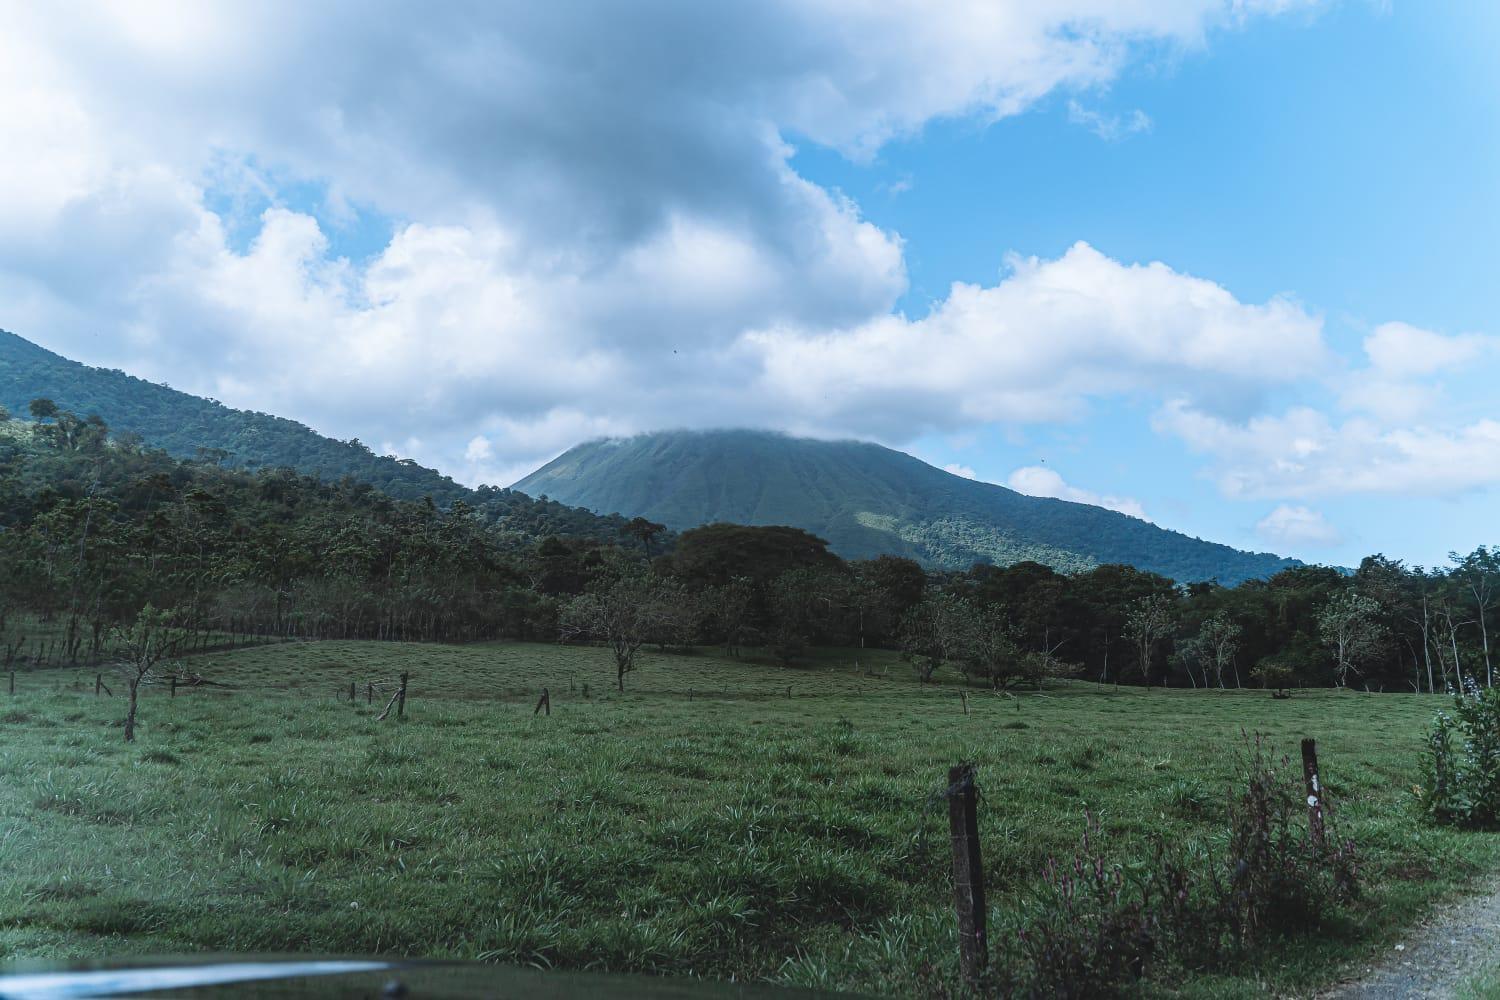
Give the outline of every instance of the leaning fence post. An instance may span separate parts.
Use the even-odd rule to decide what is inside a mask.
[[[400,685],[398,693],[398,699],[397,712],[398,718],[404,717],[404,708],[406,700],[408,677],[408,673],[403,672],[400,677]]]
[[[968,715],[969,713],[969,705],[966,690],[960,690],[963,714]]]
[[[972,763],[949,768],[948,796],[954,873],[954,896],[960,940],[960,970],[966,982],[978,981],[986,966],[988,955],[984,887],[977,822],[977,796]]]
[[[547,715],[550,716],[550,697],[548,689],[544,687],[533,714],[535,715],[540,713],[545,709]]]
[[[1304,738],[1301,742],[1301,748],[1304,774],[1306,785],[1310,832],[1314,843],[1321,844],[1324,838],[1324,824],[1323,795],[1319,774],[1316,746],[1316,741],[1312,738]]]

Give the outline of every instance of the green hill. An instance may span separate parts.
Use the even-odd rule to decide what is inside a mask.
[[[888,554],[909,556],[933,568],[964,569],[979,561],[1004,565],[1030,559],[1066,572],[1110,563],[1128,564],[1184,581],[1214,580],[1229,585],[1251,578],[1268,576],[1297,562],[1266,553],[1249,553],[1184,535],[1111,510],[1054,499],[1030,497],[1005,488],[957,477],[899,452],[869,443],[818,441],[756,431],[730,430],[703,432],[671,432],[583,443],[514,485],[514,489],[603,512],[651,518],[677,530],[719,521],[800,527],[828,539],[834,551],[849,559]]]
[[[346,477],[372,486],[393,499],[415,501],[430,497],[442,507],[458,499],[481,508],[497,527],[536,537],[554,534],[618,540],[621,523],[558,503],[541,503],[522,493],[490,487],[471,489],[411,460],[377,455],[357,440],[345,442],[328,438],[295,421],[262,413],[239,410],[113,370],[89,367],[60,356],[0,329],[0,404],[22,417],[30,401],[42,396],[81,416],[99,414],[114,431],[138,435],[144,443],[178,458],[206,457],[223,466],[250,469],[287,467],[332,483]]]

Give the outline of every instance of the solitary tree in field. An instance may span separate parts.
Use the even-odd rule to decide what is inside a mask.
[[[941,666],[948,663],[959,665],[968,676],[969,666],[965,658],[974,625],[975,609],[961,597],[942,591],[932,591],[903,617],[901,628],[901,650],[911,663],[921,683],[927,683]]]
[[[1050,662],[1050,657],[1023,653],[1014,640],[1014,625],[1004,611],[993,605],[972,609],[965,621],[967,628],[964,638],[964,657],[981,677],[987,679],[994,690],[1001,691],[1023,681],[1038,680],[1035,671],[1039,664]]]
[[[1335,672],[1338,686],[1345,687],[1349,671],[1359,672],[1358,665],[1369,659],[1378,652],[1385,635],[1385,629],[1378,619],[1379,605],[1372,599],[1359,594],[1351,587],[1332,597],[1318,614],[1319,633],[1324,642],[1332,648],[1335,654]]]
[[[122,667],[128,690],[128,709],[124,729],[124,737],[127,742],[133,742],[137,710],[138,690],[141,683],[148,677],[161,661],[174,655],[186,635],[185,630],[171,626],[171,615],[148,604],[140,611],[131,625],[116,629],[115,637],[122,655]]]
[[[588,591],[567,602],[560,613],[560,632],[563,639],[591,639],[605,643],[614,655],[619,691],[624,692],[624,677],[635,669],[635,659],[640,646],[661,630],[671,619],[672,610],[667,603],[668,595],[658,580],[648,573],[632,567],[622,567],[606,574],[595,581]]]
[[[1132,605],[1125,622],[1125,634],[1136,643],[1139,668],[1147,687],[1150,688],[1150,668],[1152,656],[1156,643],[1170,634],[1173,623],[1173,603],[1165,594],[1154,594],[1139,599]]]

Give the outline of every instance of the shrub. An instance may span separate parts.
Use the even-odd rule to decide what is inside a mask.
[[[1089,816],[1079,850],[1071,861],[1060,865],[1049,859],[1031,920],[1015,936],[1022,958],[1024,982],[1005,984],[1001,992],[1010,995],[1069,998],[1104,997],[1127,993],[1143,977],[1154,947],[1154,925],[1148,895],[1129,886],[1121,869],[1107,862],[1097,848],[1099,830],[1097,822]]]
[[[1263,661],[1251,670],[1251,678],[1258,681],[1263,689],[1277,689],[1284,690],[1289,688],[1295,680],[1295,672],[1290,666],[1269,661]]]
[[[1322,839],[1314,839],[1309,831],[1299,778],[1284,756],[1278,773],[1257,735],[1249,747],[1246,764],[1247,790],[1230,804],[1227,852],[1228,877],[1223,905],[1228,930],[1238,946],[1254,943],[1269,931],[1286,932],[1316,926],[1334,905],[1352,900],[1357,891],[1357,863],[1352,842],[1338,839],[1331,815],[1325,811],[1325,833]]]
[[[1320,925],[1332,911],[1356,896],[1358,872],[1352,842],[1339,840],[1327,814],[1324,838],[1314,839],[1308,827],[1298,775],[1285,758],[1273,762],[1257,736],[1246,752],[1244,791],[1230,800],[1222,853],[1205,846],[1177,846],[1158,841],[1153,859],[1129,876],[1099,849],[1099,826],[1090,816],[1080,848],[1069,862],[1048,861],[1039,890],[1025,924],[1014,932],[1015,961],[1005,963],[990,985],[998,995],[1036,997],[1105,997],[1133,994],[1154,963],[1185,969],[1207,969],[1229,964],[1272,937],[1293,934]]]
[[[1423,757],[1424,778],[1421,799],[1424,812],[1436,822],[1472,828],[1493,828],[1500,824],[1500,688],[1481,689],[1471,680],[1467,680],[1466,691],[1456,696],[1453,711],[1439,713],[1429,736],[1427,750]]]

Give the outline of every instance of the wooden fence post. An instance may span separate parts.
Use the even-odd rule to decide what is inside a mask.
[[[178,681],[177,674],[170,675],[170,697],[175,699]]]
[[[367,704],[371,704],[373,700],[373,682],[367,682]]]
[[[966,982],[975,983],[986,969],[988,956],[986,921],[987,917],[977,822],[977,793],[974,781],[974,765],[966,764],[950,768],[948,793],[954,876],[954,896],[960,940],[960,970]]]
[[[408,678],[408,673],[402,672],[400,679],[400,687],[398,693],[398,701],[397,712],[398,718],[404,717],[404,709],[406,701]]]
[[[9,694],[13,696],[15,693],[15,671],[13,669],[9,671]]]
[[[1301,742],[1301,749],[1305,781],[1306,785],[1310,832],[1314,843],[1321,845],[1324,839],[1324,825],[1323,792],[1320,780],[1315,738],[1304,738]]]
[[[102,674],[96,673],[95,696],[99,696],[101,692],[102,680]]]
[[[970,714],[967,692],[964,690],[960,690],[963,713],[966,715]]]
[[[539,714],[545,709],[546,715],[550,716],[550,697],[548,689],[544,687],[540,698],[534,710],[534,715]]]
[[[356,687],[355,682],[351,680],[349,683],[349,701],[352,705],[356,699]]]
[[[792,685],[787,685],[787,698],[790,700],[792,697]]]

